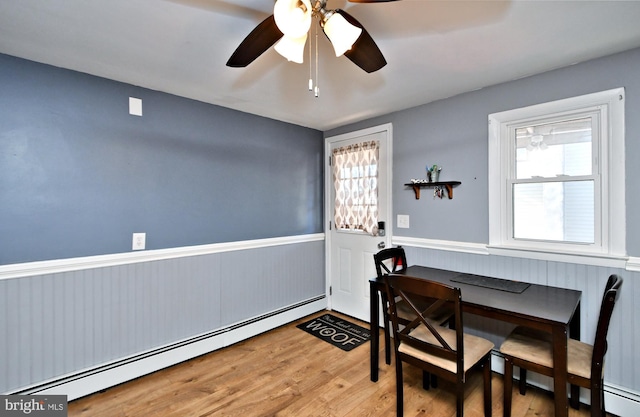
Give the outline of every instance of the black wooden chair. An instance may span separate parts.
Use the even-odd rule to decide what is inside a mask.
[[[387,295],[390,305],[389,313],[392,323],[395,348],[397,396],[397,416],[403,416],[403,362],[413,365],[432,375],[454,382],[456,387],[456,398],[457,416],[462,417],[464,410],[464,391],[466,378],[468,371],[479,366],[483,367],[484,385],[484,417],[491,417],[491,351],[494,346],[492,342],[483,338],[463,333],[463,321],[460,289],[443,284],[405,275],[390,274],[385,276]],[[445,326],[434,325],[428,317],[431,313],[444,305],[449,305],[454,314],[455,330]],[[408,324],[402,325],[397,307],[400,300],[410,307],[412,317]],[[435,300],[424,312],[418,306],[425,298]]]
[[[403,247],[395,247],[381,250],[374,255],[374,259],[377,275],[381,279],[385,274],[404,272],[407,267],[406,255]],[[391,359],[390,331],[389,323],[390,323],[388,311],[389,305],[386,292],[382,291],[381,295],[383,315],[384,337],[385,349],[385,360],[386,364],[391,364]]]
[[[402,247],[395,247],[381,250],[374,255],[374,259],[377,275],[381,279],[385,274],[402,273],[407,270],[407,263],[405,251]],[[385,360],[386,364],[391,364],[391,346],[390,337],[391,331],[389,327],[390,320],[388,311],[389,305],[386,292],[382,291],[381,295],[383,311],[385,354]],[[447,322],[451,317],[453,313],[449,306],[445,306],[433,312],[429,319],[436,324],[441,324]],[[400,300],[397,306],[399,319],[402,324],[408,323],[407,317],[410,313],[410,308]],[[420,307],[424,311],[429,304],[429,300],[424,300]],[[425,390],[429,387],[428,377],[425,374]],[[436,384],[435,378],[432,382],[435,387]]]
[[[594,343],[589,344],[568,338],[567,354],[568,358],[568,382],[573,385],[590,389],[591,409],[591,417],[605,417],[603,381],[604,375],[604,358],[607,348],[607,335],[611,316],[623,282],[622,278],[615,274],[610,276],[606,285],[601,305]],[[504,417],[510,417],[511,413],[513,373],[513,366],[520,366],[520,375],[519,388],[522,395],[526,394],[526,374],[527,370],[551,377],[553,376],[553,366],[551,336],[547,333],[518,326],[505,340],[500,349],[505,358],[504,389]],[[579,408],[579,392],[572,389],[571,404],[573,408]]]
[[[406,254],[401,246],[397,247],[384,249],[374,255],[375,264],[377,275],[380,278],[387,274],[394,273],[403,273],[407,268]],[[389,326],[390,321],[388,312],[389,308],[389,304],[386,292],[382,290],[381,295],[383,311],[385,353],[385,363],[389,365],[391,362],[391,345],[390,338],[391,330]],[[445,305],[432,312],[428,318],[431,322],[440,325],[450,320],[453,314],[453,312],[449,305]],[[411,309],[405,303],[400,300],[397,305],[399,321],[403,324],[408,323]],[[424,389],[429,390],[430,386],[437,387],[437,378],[423,371],[423,385]],[[423,311],[434,301],[425,299],[419,307]],[[449,324],[453,328],[453,322]]]

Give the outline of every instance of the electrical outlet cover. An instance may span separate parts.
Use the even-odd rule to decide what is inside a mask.
[[[146,245],[146,233],[133,233],[132,244],[132,250],[144,250]]]
[[[409,228],[410,220],[410,219],[409,215],[397,215],[397,227],[400,228]]]

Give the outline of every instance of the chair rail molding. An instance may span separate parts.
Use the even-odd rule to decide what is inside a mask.
[[[459,252],[482,255],[488,255],[489,253],[486,244],[481,244],[468,242],[450,241],[430,239],[398,236],[393,236],[392,240],[392,244],[400,246],[408,246],[427,249],[432,249],[456,252]]]
[[[439,250],[451,252],[456,252],[479,255],[489,255],[524,258],[546,261],[551,261],[617,268],[624,269],[628,271],[640,272],[640,257],[583,256],[570,253],[541,252],[528,250],[507,249],[500,247],[496,247],[481,243],[464,242],[399,236],[392,236],[392,245],[415,247],[415,248]]]
[[[629,258],[626,265],[626,270],[631,271],[640,272],[640,257],[629,257]]]
[[[31,262],[16,264],[0,265],[0,280],[18,278],[63,272],[67,272],[145,262],[179,258],[243,250],[310,242],[324,240],[324,233],[251,240],[219,243],[203,245],[113,254],[73,258]]]

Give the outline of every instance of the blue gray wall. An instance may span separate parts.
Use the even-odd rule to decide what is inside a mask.
[[[131,250],[133,232],[146,232],[147,250],[315,233],[322,232],[322,160],[323,144],[321,132],[80,73],[44,65],[5,55],[0,57],[0,265],[35,261],[127,252]],[[128,115],[129,96],[143,99],[143,117]]]
[[[63,382],[108,365],[121,364],[146,352],[159,352],[203,335],[228,334],[247,323],[252,324],[285,311],[321,308],[325,293],[323,217],[323,144],[322,132],[84,74],[0,54],[0,313],[0,392],[14,392]],[[147,233],[147,251],[130,255],[133,232]],[[129,96],[143,99],[143,117],[128,115]],[[121,381],[104,377],[108,380],[82,390],[100,389],[100,385]],[[125,377],[141,376],[138,364]],[[247,338],[252,330],[241,330],[237,333]],[[159,359],[153,366],[169,366]]]
[[[630,256],[640,256],[640,195],[636,179],[640,176],[640,105],[640,48],[631,51],[583,63],[465,94],[325,132],[326,137],[389,122],[393,123],[394,148],[393,163],[393,213],[410,215],[410,229],[396,229],[394,220],[394,235],[478,243],[489,243],[488,212],[488,133],[487,118],[492,113],[619,87],[626,88],[626,157],[627,251]],[[426,164],[443,166],[440,180],[459,180],[463,184],[454,189],[455,198],[449,201],[433,202],[427,189],[423,190],[424,197],[417,203],[412,191],[402,186],[412,178],[425,178]]]

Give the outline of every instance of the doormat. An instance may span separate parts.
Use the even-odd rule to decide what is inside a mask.
[[[361,345],[370,339],[370,330],[330,314],[323,315],[296,326],[304,331],[321,339],[345,351],[349,351]]]

